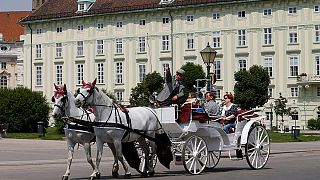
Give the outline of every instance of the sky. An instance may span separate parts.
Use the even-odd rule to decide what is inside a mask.
[[[0,12],[7,11],[31,11],[32,9],[32,0],[0,0]]]

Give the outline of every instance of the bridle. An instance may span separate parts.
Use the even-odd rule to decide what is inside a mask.
[[[92,96],[94,91],[94,86],[89,85],[91,84],[87,84],[83,87],[85,87],[89,86],[91,88],[88,90],[88,94],[86,97],[82,92],[81,93],[79,88],[78,90],[78,94],[79,94],[85,99],[82,101],[86,102],[89,97],[90,99],[91,94]]]
[[[54,106],[54,107],[58,107],[62,113],[65,113],[65,105],[68,100],[68,96],[67,96],[66,92],[56,92],[56,94],[54,95],[59,94],[63,96],[61,100],[62,104],[63,105],[59,105],[55,103]],[[52,98],[52,102],[55,102],[55,96],[53,96]]]

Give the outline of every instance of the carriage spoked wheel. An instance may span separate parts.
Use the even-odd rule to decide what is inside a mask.
[[[143,170],[144,170],[146,165],[145,162],[145,154],[142,148],[140,147],[138,142],[136,142],[136,147],[140,161],[139,169],[136,170],[141,174],[143,174]],[[152,165],[154,169],[157,163],[157,157],[156,154],[153,160],[152,158]],[[151,147],[150,150],[151,152]]]
[[[203,138],[196,136],[191,136],[185,143],[183,147],[182,154],[182,159],[184,167],[187,172],[191,174],[199,174],[203,171],[207,164],[208,156],[208,150],[207,145]]]
[[[247,162],[252,169],[259,169],[263,168],[266,164],[268,160],[270,153],[270,141],[269,136],[266,130],[263,126],[259,125],[252,127],[249,132],[248,137],[247,143],[245,146],[245,154]]]

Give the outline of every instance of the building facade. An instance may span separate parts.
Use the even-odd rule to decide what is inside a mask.
[[[145,74],[155,71],[163,73],[165,68],[169,66],[174,71],[187,62],[204,65],[199,52],[209,43],[218,52],[213,68],[217,77],[216,88],[218,100],[223,97],[223,93],[233,91],[234,82],[234,72],[244,69],[256,64],[264,66],[272,79],[268,91],[271,99],[265,104],[264,111],[268,119],[272,119],[273,125],[280,125],[280,117],[277,119],[271,105],[280,94],[288,99],[287,107],[294,109],[299,120],[295,124],[304,130],[308,119],[320,117],[320,113],[318,109],[320,100],[320,0],[287,0],[283,1],[269,0],[183,0],[118,0],[113,2],[106,0],[50,0],[29,16],[20,22],[25,25],[24,46],[24,84],[36,91],[41,91],[50,98],[53,93],[53,83],[61,84],[66,83],[69,90],[74,91],[81,86],[81,80],[91,81],[97,78],[98,87],[114,92],[118,100],[127,103],[130,97],[131,89],[144,78]],[[284,117],[284,125],[291,128],[295,123],[291,117]],[[266,125],[270,126],[270,120]]]

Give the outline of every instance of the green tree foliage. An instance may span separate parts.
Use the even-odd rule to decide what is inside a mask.
[[[276,99],[275,100],[275,104],[274,109],[275,113],[277,116],[281,116],[281,117],[283,121],[283,116],[286,115],[291,115],[291,110],[290,106],[289,108],[286,107],[286,103],[288,102],[286,98],[281,95],[281,93],[279,93],[280,97]]]
[[[15,89],[0,89],[0,95],[1,99],[0,104],[0,123],[8,123],[9,127],[8,132],[26,133],[33,132],[37,132],[37,121],[43,121],[46,128],[48,126],[49,116],[50,107],[46,99],[41,93],[32,91],[26,88],[17,88]]]
[[[312,130],[320,130],[320,119],[312,119],[308,120],[308,128]]]
[[[249,71],[246,70],[242,70],[235,73],[235,79],[236,83],[234,87],[235,98],[235,103],[239,104],[240,108],[245,109],[251,109],[258,106],[262,106],[267,102],[269,98],[268,93],[268,87],[270,83],[270,78],[267,71],[261,66],[255,65],[249,69]]]
[[[158,92],[158,93],[162,90],[164,81],[161,75],[157,72],[153,72],[146,75],[145,79],[140,83],[138,83],[136,87],[132,88],[132,90],[131,94],[130,101],[131,106],[148,106],[149,104],[149,98],[152,94],[154,92]]]
[[[188,62],[180,68],[185,71],[183,82],[183,84],[185,87],[184,93],[187,95],[190,92],[196,92],[196,89],[193,87],[197,85],[196,80],[197,79],[205,79],[205,73],[201,65],[197,65],[193,63]],[[199,81],[199,86],[202,87],[204,87],[206,82],[204,81],[200,82]]]

